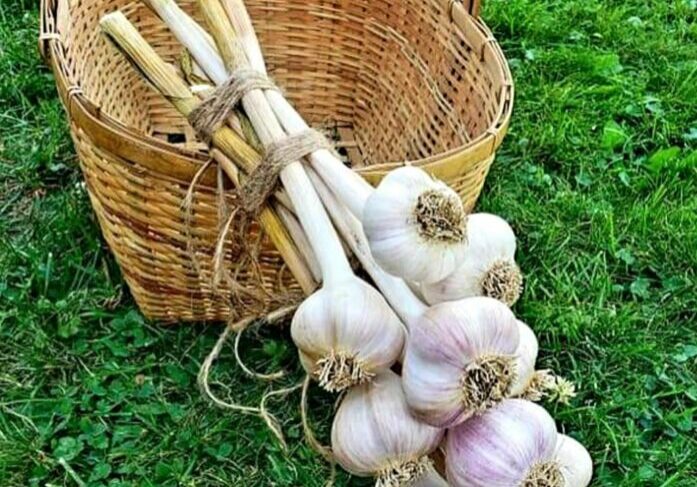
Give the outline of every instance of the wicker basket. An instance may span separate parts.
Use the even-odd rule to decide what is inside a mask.
[[[468,5],[452,0],[247,0],[272,75],[306,119],[317,127],[335,128],[354,168],[374,184],[390,169],[406,163],[421,167],[456,188],[470,209],[475,205],[496,151],[506,132],[512,108],[513,86],[505,58],[488,28],[478,18],[478,0]],[[133,295],[145,316],[165,322],[229,319],[231,311],[227,292],[210,288],[211,259],[217,234],[216,169],[206,172],[196,193],[193,230],[201,269],[196,270],[187,251],[187,229],[180,206],[193,176],[208,159],[207,150],[181,116],[165,100],[141,80],[129,64],[101,37],[97,23],[103,14],[121,8],[164,58],[176,63],[182,50],[163,24],[141,2],[129,0],[42,0],[41,51],[54,72],[59,93],[68,113],[72,134],[92,203],[108,245],[118,260]],[[264,239],[261,257],[261,285],[271,297],[282,289],[299,299],[303,295],[272,245]],[[236,269],[237,280],[251,279],[249,269]],[[238,259],[233,244],[227,255],[231,267]],[[189,13],[195,10],[193,0],[179,1]],[[269,306],[259,305],[258,314],[266,313]]]

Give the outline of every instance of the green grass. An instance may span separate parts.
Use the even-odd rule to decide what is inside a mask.
[[[551,407],[562,429],[588,445],[596,464],[595,486],[697,487],[697,2],[691,1],[488,0],[484,14],[509,57],[517,83],[517,101],[513,123],[479,208],[501,214],[512,222],[520,237],[519,262],[528,275],[526,294],[515,311],[538,331],[542,345],[541,365],[555,368],[579,384],[580,393],[570,406]],[[271,404],[288,436],[291,451],[283,453],[257,418],[232,414],[210,407],[200,396],[194,381],[200,362],[216,340],[218,326],[159,327],[141,319],[102,240],[83,188],[64,118],[50,75],[36,54],[37,11],[34,0],[3,0],[0,6],[0,486],[77,485],[76,476],[90,486],[167,485],[321,486],[329,470],[303,443],[296,398]],[[258,368],[291,370],[286,386],[302,377],[286,332],[267,330],[249,338],[250,361]],[[230,352],[225,352],[214,379],[230,387],[221,394],[254,405],[270,386],[247,379],[234,368]],[[326,438],[332,400],[315,392],[313,402],[317,427]],[[370,485],[340,473],[338,485]]]

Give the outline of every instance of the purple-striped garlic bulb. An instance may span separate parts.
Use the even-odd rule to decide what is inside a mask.
[[[422,284],[421,291],[428,304],[434,304],[476,296],[488,296],[499,300],[510,306],[516,303],[522,292],[523,276],[515,261],[516,243],[516,236],[509,224],[501,218],[491,214],[479,213],[469,215],[467,222],[468,246],[463,261],[456,270],[438,282]]]
[[[446,487],[447,483],[436,473],[428,456],[437,448],[443,438],[443,431],[418,421],[411,413],[406,403],[399,376],[388,370],[378,375],[372,382],[351,389],[343,400],[335,417],[332,429],[332,451],[339,464],[351,474],[366,477],[376,477],[376,487]]]
[[[448,432],[446,447],[446,468],[449,482],[454,487],[587,487],[592,474],[592,463],[586,450],[574,440],[558,434],[554,420],[542,407],[531,402],[519,399],[510,399],[480,415],[474,417]]]
[[[492,298],[478,297],[431,306],[410,330],[403,367],[403,383],[408,404],[417,417],[429,424],[440,427],[452,427],[525,389],[532,376],[538,348],[535,337],[529,329],[525,329],[506,305]]]

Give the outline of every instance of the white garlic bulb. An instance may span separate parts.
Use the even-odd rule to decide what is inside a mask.
[[[388,273],[408,281],[423,282],[436,282],[450,275],[463,261],[467,248],[467,216],[462,202],[457,194],[445,184],[432,178],[424,171],[414,167],[402,167],[389,173],[367,200],[363,209],[362,222],[375,261]]]
[[[513,388],[518,382],[518,367],[527,375],[527,364],[535,361],[536,347],[527,345],[521,347],[521,327],[509,308],[495,299],[478,297],[436,305],[427,310],[411,328],[403,366],[403,382],[407,401],[417,417],[430,424],[441,427],[451,427],[511,396]]]
[[[421,291],[427,302],[433,304],[476,296],[486,296],[495,298],[511,306],[518,300],[522,291],[522,274],[515,261],[516,243],[515,235],[509,224],[499,216],[483,213],[469,215],[467,226],[468,247],[464,260],[454,272],[438,282],[422,284]]]
[[[564,437],[561,443],[562,447],[558,448],[559,436],[553,419],[543,408],[531,402],[512,398],[449,431],[446,446],[446,463],[448,479],[453,487],[587,487],[593,470],[590,458],[584,448]]]
[[[587,449],[576,440],[560,433],[557,438],[557,444],[556,459],[566,482],[563,487],[585,487],[589,485],[593,474],[593,465],[591,457]]]
[[[355,277],[337,284],[322,288],[303,302],[292,320],[291,331],[292,338],[299,350],[301,361],[305,369],[328,391],[337,392],[368,381],[379,372],[388,368],[400,358],[404,346],[405,332],[403,325],[380,293],[366,283]]]
[[[510,394],[511,398],[525,394],[535,374],[535,367],[539,350],[539,343],[532,329],[526,324],[518,319],[518,327],[520,335],[520,341],[518,349],[516,353],[516,377],[511,389]]]
[[[428,455],[437,448],[443,437],[443,431],[420,422],[411,414],[405,400],[399,376],[389,370],[379,374],[371,383],[356,387],[349,391],[338,409],[332,428],[332,450],[337,461],[342,467],[354,475],[376,477],[377,486],[392,487],[420,485],[424,487],[447,485],[434,470]]]

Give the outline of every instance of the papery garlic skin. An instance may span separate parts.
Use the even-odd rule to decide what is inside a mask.
[[[556,459],[561,469],[562,474],[565,480],[564,487],[587,487],[590,483],[593,473],[593,463],[590,455],[586,448],[573,438],[559,433],[557,441]]]
[[[464,259],[455,271],[438,282],[422,284],[421,291],[429,305],[476,296],[488,296],[500,300],[511,307],[518,299],[522,291],[522,275],[515,261],[516,237],[510,225],[500,217],[485,213],[469,215],[467,226],[468,248]]]
[[[467,249],[467,216],[462,202],[457,194],[445,184],[432,178],[423,170],[413,167],[402,167],[389,173],[368,199],[363,210],[362,222],[373,256],[378,264],[388,273],[408,281],[423,282],[436,282],[448,276],[463,262]]]
[[[518,320],[518,327],[520,335],[520,343],[516,355],[516,378],[510,392],[511,397],[523,396],[535,374],[535,367],[539,351],[539,343],[534,333],[530,327],[522,321]]]
[[[555,461],[557,442],[557,432],[554,420],[543,408],[531,402],[518,399],[509,399],[480,415],[474,417],[448,432],[446,444],[446,467],[448,480],[453,487],[566,487],[559,467]]]
[[[301,304],[292,321],[291,328],[292,339],[298,348],[303,366],[327,391],[336,392],[370,380],[374,375],[392,366],[401,356],[406,334],[402,324],[380,293],[360,279],[352,278],[341,283],[320,289]]]
[[[520,332],[517,320],[508,307],[495,299],[478,297],[431,306],[411,328],[403,366],[403,385],[408,404],[416,416],[429,424],[440,427],[452,427],[508,397],[516,380],[516,356],[520,343]],[[481,375],[485,376],[482,383],[476,382]]]
[[[338,463],[352,474],[360,476],[376,476],[379,485],[391,486],[411,485],[422,477],[432,478],[432,467],[427,456],[437,448],[443,438],[443,431],[420,422],[411,414],[405,400],[400,379],[394,372],[387,370],[376,376],[372,382],[351,389],[343,400],[336,414],[332,428],[332,450]]]

